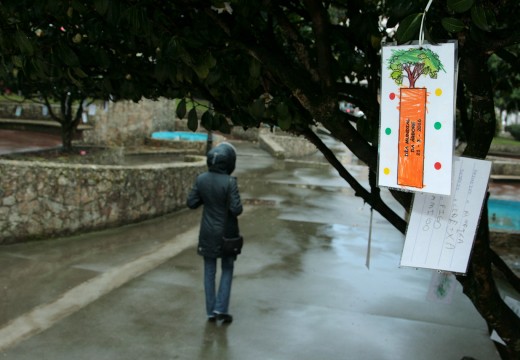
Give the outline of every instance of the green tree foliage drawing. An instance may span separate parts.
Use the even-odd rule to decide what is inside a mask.
[[[403,83],[403,78],[407,77],[410,88],[415,88],[416,82],[422,74],[436,80],[439,71],[444,71],[444,68],[437,54],[429,49],[419,48],[412,48],[410,49],[392,51],[392,55],[388,60],[389,68],[391,71],[391,77],[397,85],[401,86]]]

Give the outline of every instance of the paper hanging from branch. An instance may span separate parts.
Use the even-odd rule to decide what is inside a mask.
[[[485,196],[491,168],[491,162],[487,161],[460,157],[454,157],[454,178],[450,196],[421,193],[415,194],[401,259],[401,266],[435,269],[457,273],[465,273],[467,268]]]
[[[456,57],[457,45],[455,41],[436,45],[429,44],[398,46],[384,46],[382,54],[381,115],[379,138],[378,185],[402,190],[450,195],[451,185],[454,136],[454,119],[456,88]]]

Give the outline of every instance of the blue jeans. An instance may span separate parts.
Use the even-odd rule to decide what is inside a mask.
[[[216,281],[217,259],[215,258],[204,257],[204,283],[206,302],[206,307],[207,315],[211,316],[215,313],[227,314],[229,305],[234,266],[235,257],[223,257],[221,260],[221,271],[220,283],[218,289],[218,294],[216,291]]]

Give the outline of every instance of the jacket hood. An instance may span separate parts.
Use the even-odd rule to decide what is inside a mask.
[[[218,145],[212,149],[207,153],[207,162],[208,170],[211,172],[226,174],[230,175],[234,171],[236,162],[236,151],[233,145],[226,142],[223,142]]]

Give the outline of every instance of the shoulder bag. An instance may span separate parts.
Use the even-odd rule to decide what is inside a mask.
[[[239,234],[238,236],[232,237],[227,237],[223,236],[222,241],[223,256],[235,256],[241,253],[241,250],[243,246],[243,237]],[[228,193],[226,203],[226,212],[224,224],[224,229],[226,228],[229,210],[231,193],[231,176],[228,184]]]

